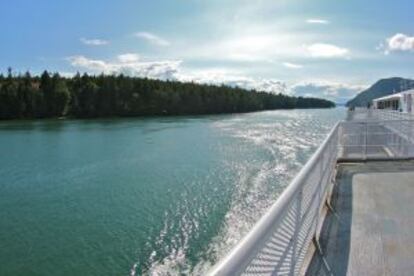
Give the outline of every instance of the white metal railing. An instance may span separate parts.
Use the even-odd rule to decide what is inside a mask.
[[[259,221],[244,239],[233,249],[229,255],[213,268],[210,275],[270,275],[282,272],[288,275],[297,275],[301,268],[310,243],[316,232],[322,209],[328,189],[332,184],[332,179],[335,168],[337,155],[338,131],[338,123],[332,130],[319,148],[270,209]]]
[[[347,115],[347,121],[365,121],[378,120],[382,121],[393,120],[414,120],[414,116],[412,113],[402,112],[392,110],[382,109],[354,108],[356,109],[348,110]]]
[[[414,120],[379,120],[370,118],[363,120],[356,120],[337,123],[322,144],[282,194],[242,241],[222,260],[211,271],[209,275],[297,275],[303,272],[304,261],[312,239],[319,236],[317,232],[322,221],[321,217],[323,205],[329,194],[334,182],[335,167],[338,160],[398,159],[407,158],[414,159]]]
[[[363,160],[376,159],[405,159],[414,157],[414,139],[413,135],[414,125],[414,120],[386,120],[382,121],[354,121],[341,123],[339,129],[339,152],[338,159],[342,160],[351,159]]]

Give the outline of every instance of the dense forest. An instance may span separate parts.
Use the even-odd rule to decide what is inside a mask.
[[[143,78],[129,77],[122,75],[104,75],[94,76],[78,74],[71,78],[65,78],[56,73],[52,74],[46,71],[39,76],[31,76],[28,72],[22,75],[13,75],[10,68],[7,76],[0,75],[0,119],[41,118],[65,117],[86,118],[112,116],[174,115],[231,113],[278,109],[305,108],[326,108],[333,107],[334,103],[323,99],[311,98],[293,97],[281,94],[272,94],[264,92],[251,91],[235,87],[156,80]]]

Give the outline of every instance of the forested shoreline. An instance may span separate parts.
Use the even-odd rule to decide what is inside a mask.
[[[66,117],[77,118],[86,118],[128,116],[179,115],[194,115],[248,112],[264,110],[303,108],[328,108],[336,106],[333,102],[316,98],[305,98],[247,90],[235,87],[158,80],[117,75],[103,75],[93,76],[85,74],[77,74],[72,78],[63,77],[58,74],[45,71],[39,76],[31,76],[29,72],[18,75],[13,75],[10,69],[7,76],[0,75],[0,119],[21,119]]]

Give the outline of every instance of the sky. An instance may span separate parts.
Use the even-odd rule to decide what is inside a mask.
[[[77,72],[95,74],[124,74],[134,76],[218,84],[226,84],[276,93],[327,98],[342,103],[381,78],[397,76],[414,79],[414,0],[364,0],[331,1],[327,0],[206,0],[121,0],[117,1],[87,0],[56,1],[48,0],[0,0],[1,17],[0,71],[5,72],[10,65],[16,73],[29,71],[36,75],[46,69],[69,76]]]

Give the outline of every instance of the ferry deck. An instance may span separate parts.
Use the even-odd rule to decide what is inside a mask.
[[[243,240],[238,243],[235,248],[212,269],[209,275],[414,275],[414,217],[413,213],[414,207],[414,121],[410,114],[389,110],[358,109],[349,112],[347,120],[337,124],[320,147],[280,197]]]

